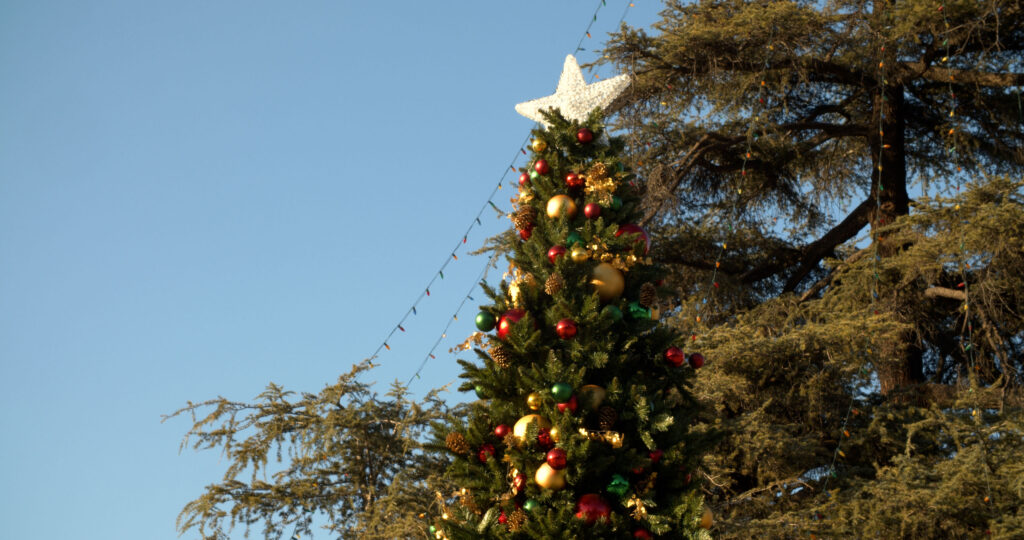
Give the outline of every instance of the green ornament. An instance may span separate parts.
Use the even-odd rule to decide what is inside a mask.
[[[479,399],[488,399],[488,393],[486,389],[483,385],[477,384],[474,388],[476,394]]]
[[[629,483],[627,479],[621,475],[613,473],[611,482],[607,485],[606,491],[613,495],[620,498],[627,494],[629,490]]]
[[[635,301],[629,304],[628,308],[628,312],[631,318],[636,319],[651,319],[651,313],[649,309],[642,306],[637,302]]]
[[[553,397],[557,403],[565,403],[571,398],[573,389],[571,385],[563,382],[553,384],[550,390]]]
[[[623,317],[623,313],[617,306],[609,304],[602,309],[602,314],[607,317],[612,319],[614,321],[620,321]]]
[[[436,534],[437,530],[436,526],[432,525],[430,525],[429,528],[430,533],[432,534]]]
[[[616,211],[622,208],[622,199],[618,196],[614,196],[613,194],[612,198],[611,209]]]
[[[489,332],[495,327],[496,319],[494,315],[489,312],[482,311],[476,316],[475,321],[476,327],[483,332]]]
[[[532,512],[540,506],[539,502],[533,499],[527,499],[523,504],[523,509],[527,512]]]
[[[529,173],[531,180],[537,180],[542,175],[535,170],[531,170]]]
[[[581,236],[578,232],[574,231],[568,234],[566,239],[566,243],[568,247],[572,247],[577,244],[582,244],[583,240]]]

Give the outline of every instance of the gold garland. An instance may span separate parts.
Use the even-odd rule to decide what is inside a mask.
[[[613,199],[613,195],[619,183],[612,177],[608,173],[607,167],[604,163],[598,162],[591,167],[584,176],[586,184],[585,191],[588,195],[592,195],[599,204],[606,206],[612,204]]]

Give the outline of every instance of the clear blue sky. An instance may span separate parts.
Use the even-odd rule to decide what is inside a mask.
[[[252,399],[270,380],[295,390],[316,391],[376,348],[448,256],[508,165],[532,123],[512,110],[515,103],[553,93],[565,54],[572,52],[597,6],[594,0],[492,2],[274,1],[0,1],[0,382],[0,461],[5,467],[0,492],[0,537],[15,539],[172,539],[178,510],[222,474],[225,464],[216,453],[177,452],[188,421],[159,422],[161,417],[189,401],[211,398]],[[461,255],[382,358],[376,381],[405,380],[414,372],[482,268],[483,260]],[[447,349],[469,334],[476,305],[468,305],[414,390],[422,391],[454,380],[459,370]],[[608,1],[584,47],[597,47],[617,22],[628,2]],[[510,225],[490,212],[461,253]],[[626,21],[647,26],[660,8],[653,1],[637,0]],[[511,183],[494,200],[507,209]]]

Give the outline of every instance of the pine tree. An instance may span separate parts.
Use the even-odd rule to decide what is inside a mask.
[[[494,304],[484,306],[476,321],[481,330],[498,329],[486,338],[491,346],[477,349],[478,362],[463,361],[463,390],[475,390],[480,400],[471,404],[464,425],[439,425],[435,447],[451,453],[447,478],[458,487],[430,525],[437,538],[707,538],[710,516],[704,516],[698,468],[704,449],[713,442],[713,435],[693,427],[699,411],[690,391],[695,371],[686,365],[684,336],[658,323],[657,291],[651,291],[662,271],[647,258],[648,236],[635,222],[639,215],[638,181],[622,163],[623,141],[607,138],[597,109],[584,122],[568,121],[556,110],[545,115],[551,126],[534,131],[530,169],[524,170],[514,223],[519,229],[504,237],[511,252],[510,283],[486,290]],[[469,444],[465,454],[444,444],[455,433]]]

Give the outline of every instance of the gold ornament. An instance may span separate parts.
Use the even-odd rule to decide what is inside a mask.
[[[542,402],[542,397],[540,393],[536,392],[531,392],[527,397],[527,404],[530,409],[535,411],[540,409]]]
[[[557,294],[564,286],[564,278],[557,272],[553,272],[548,278],[545,283],[545,291],[548,295],[553,296]]]
[[[537,470],[535,474],[535,480],[537,484],[546,489],[559,490],[565,487],[565,483],[564,471],[556,470],[546,463],[543,463]]]
[[[613,198],[613,194],[617,187],[617,183],[614,178],[609,176],[606,165],[600,162],[593,165],[587,172],[585,176],[586,182],[585,192],[589,195],[593,195],[599,204],[606,206],[612,204]]]
[[[560,441],[560,432],[556,426],[552,426],[549,430],[549,434],[552,441],[556,443]]]
[[[535,423],[538,429],[550,429],[551,425],[549,421],[541,416],[536,414],[531,414],[523,417],[518,420],[513,427],[513,434],[518,444],[522,444],[526,438],[528,426]]]
[[[588,259],[589,255],[586,249],[578,246],[572,249],[570,253],[570,257],[574,262],[578,263],[582,263]]]
[[[555,195],[547,202],[546,212],[548,216],[553,219],[557,219],[563,213],[567,215],[570,219],[574,217],[577,211],[576,203],[571,198],[566,195]]]
[[[713,514],[709,507],[705,507],[703,514],[700,520],[700,526],[705,529],[710,529],[713,525]]]
[[[641,520],[647,516],[647,511],[644,503],[642,499],[635,495],[633,495],[625,506],[635,508],[631,514],[634,519]]]
[[[610,264],[606,263],[600,263],[593,269],[591,283],[602,301],[609,302],[614,300],[620,297],[624,290],[625,283],[623,273]]]
[[[509,530],[512,531],[518,531],[525,523],[527,519],[526,513],[520,509],[515,509],[508,517],[507,521]]]
[[[544,140],[540,139],[534,139],[531,144],[531,148],[532,148],[534,152],[544,152],[547,148],[547,144]]]
[[[585,408],[596,411],[606,396],[606,390],[598,385],[589,384],[582,386],[579,390],[579,404]]]

